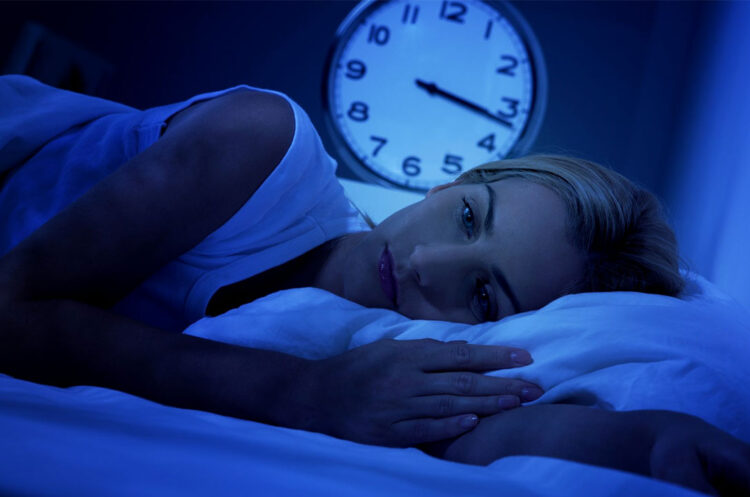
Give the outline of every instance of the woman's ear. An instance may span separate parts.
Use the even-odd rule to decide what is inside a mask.
[[[446,184],[438,185],[432,188],[426,193],[426,197],[428,197],[433,194],[439,191],[450,187],[455,186],[460,184],[460,182],[456,180]]]

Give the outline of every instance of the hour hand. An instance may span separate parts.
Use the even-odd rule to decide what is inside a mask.
[[[512,123],[495,114],[492,113],[485,108],[478,105],[463,98],[446,91],[432,82],[428,83],[419,79],[415,80],[417,86],[425,90],[431,95],[438,95],[452,101],[457,104],[481,114],[511,129],[513,128]]]

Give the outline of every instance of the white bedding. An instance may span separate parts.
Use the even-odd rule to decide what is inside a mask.
[[[214,318],[205,318],[186,328],[185,333],[239,345],[282,351],[309,358],[324,358],[382,338],[415,339],[467,340],[471,343],[507,345],[527,349],[535,361],[528,367],[489,373],[506,377],[519,377],[538,384],[547,392],[534,403],[563,402],[617,410],[650,409],[667,409],[695,415],[750,443],[750,313],[699,275],[690,274],[686,291],[681,299],[633,292],[588,293],[565,296],[536,311],[511,316],[498,322],[478,325],[410,320],[390,310],[365,308],[319,289],[309,288],[293,289],[273,294]]]
[[[676,496],[699,495],[680,487],[619,471],[548,458],[511,456],[484,468],[450,463],[427,456],[415,449],[393,449],[361,445],[318,434],[280,428],[201,412],[167,407],[112,390],[92,387],[56,388],[0,376],[0,495],[309,495],[497,495],[528,496],[633,495]],[[536,362],[525,368],[498,372],[537,382],[548,391],[538,402],[564,401],[617,409],[662,408],[694,414],[749,442],[750,314],[698,277],[685,300],[631,293],[572,295],[555,301],[539,311],[510,317],[498,323],[475,326],[408,320],[390,311],[363,308],[316,289],[296,289],[274,294],[216,318],[201,319],[185,331],[195,335],[320,358],[384,337],[462,339],[477,343],[496,343],[527,348]]]

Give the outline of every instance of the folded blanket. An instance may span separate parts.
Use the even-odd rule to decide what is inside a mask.
[[[216,317],[202,319],[184,330],[187,334],[244,346],[275,350],[313,359],[325,358],[383,338],[406,339],[432,338],[442,340],[466,340],[472,343],[514,346],[529,350],[535,362],[526,367],[489,373],[493,375],[523,379],[539,384],[547,393],[534,403],[569,403],[615,410],[666,409],[695,415],[745,441],[750,440],[750,313],[699,275],[685,273],[688,285],[681,298],[630,292],[587,293],[564,296],[537,310],[510,316],[498,322],[473,325],[433,321],[410,320],[391,310],[366,308],[319,289],[303,288],[277,292]]]

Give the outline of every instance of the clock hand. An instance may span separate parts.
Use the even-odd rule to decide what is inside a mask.
[[[446,98],[462,106],[466,107],[494,120],[507,127],[512,129],[513,127],[512,123],[490,112],[485,108],[479,106],[469,101],[448,92],[440,88],[434,83],[428,83],[416,78],[415,82],[418,86],[426,90],[431,95],[437,94]]]

